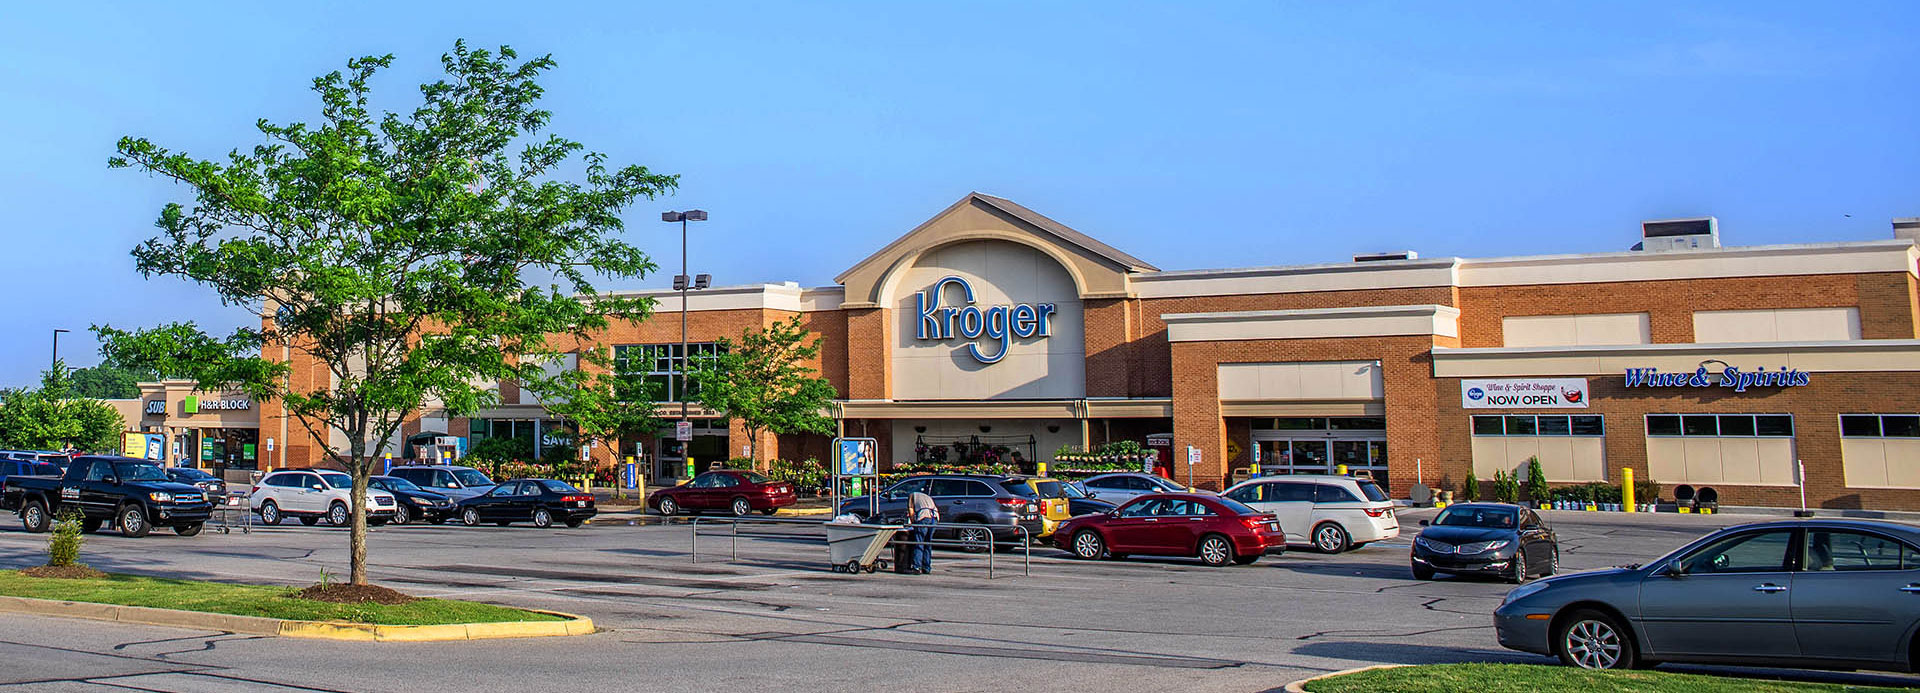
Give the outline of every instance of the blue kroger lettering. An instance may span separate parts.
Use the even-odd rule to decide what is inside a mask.
[[[1783,367],[1776,371],[1769,371],[1763,367],[1754,371],[1743,371],[1736,367],[1727,367],[1719,373],[1719,386],[1732,389],[1736,392],[1743,392],[1752,387],[1795,387],[1808,385],[1811,376],[1806,372]],[[1708,387],[1714,384],[1707,368],[1702,367],[1691,373],[1664,373],[1652,368],[1625,368],[1625,387]]]
[[[926,291],[915,295],[916,310],[919,316],[916,332],[916,339],[942,341],[952,339],[956,336],[972,341],[981,337],[1000,342],[997,352],[990,356],[983,353],[977,343],[968,343],[966,347],[970,355],[980,363],[993,364],[1004,358],[1014,338],[1046,337],[1050,335],[1050,319],[1056,308],[1050,303],[992,306],[983,310],[976,306],[974,292],[967,280],[958,276],[948,276],[935,283]],[[940,306],[945,288],[950,285],[959,287],[965,306]]]

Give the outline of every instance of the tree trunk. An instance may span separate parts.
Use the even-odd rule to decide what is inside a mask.
[[[365,442],[357,436],[351,447],[352,455],[349,461],[350,471],[353,481],[350,502],[350,583],[356,585],[366,585],[367,526],[365,513],[370,473],[370,465],[365,462]]]

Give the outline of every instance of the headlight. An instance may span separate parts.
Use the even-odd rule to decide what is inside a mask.
[[[1464,554],[1474,554],[1497,550],[1503,548],[1510,543],[1505,540],[1492,541],[1464,544],[1459,547],[1459,553]]]
[[[1416,537],[1415,542],[1418,545],[1429,550],[1444,552],[1451,552],[1451,547],[1444,547],[1437,545],[1437,543],[1424,537]]]
[[[150,492],[148,495],[149,499],[156,502],[171,502],[173,499],[173,494],[166,492]]]
[[[1553,583],[1549,581],[1541,581],[1522,585],[1509,591],[1502,603],[1504,605],[1546,589],[1550,587]]]

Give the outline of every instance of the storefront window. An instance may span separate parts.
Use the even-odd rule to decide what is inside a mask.
[[[1254,430],[1321,431],[1380,431],[1386,428],[1384,417],[1282,417],[1253,419],[1251,423]]]
[[[1677,436],[1698,437],[1791,437],[1795,434],[1792,415],[1776,414],[1751,415],[1747,414],[1685,414],[1681,415],[1658,414],[1646,416],[1647,435],[1663,437]]]
[[[1841,435],[1847,437],[1874,437],[1913,438],[1920,437],[1920,415],[1892,414],[1887,415],[1871,414],[1841,415]]]
[[[1648,436],[1677,436],[1681,435],[1680,417],[1673,415],[1650,415],[1646,417]]]
[[[1537,421],[1538,434],[1544,436],[1565,436],[1570,434],[1569,416],[1538,416]]]
[[[623,382],[618,394],[626,401],[640,401],[679,402],[682,396],[692,396],[691,383],[685,382],[682,346],[678,342],[668,344],[620,345],[614,346],[614,372],[620,375]],[[686,349],[694,362],[711,359],[722,353],[718,344],[711,342],[686,344]]]
[[[1718,417],[1709,415],[1697,416],[1681,416],[1683,434],[1689,436],[1715,436],[1719,434],[1717,425]]]
[[[1489,436],[1499,436],[1504,435],[1504,418],[1499,416],[1472,416],[1472,431],[1474,435]]]
[[[1604,418],[1598,415],[1551,415],[1541,416],[1519,415],[1478,415],[1472,417],[1473,436],[1583,436],[1596,437],[1604,435]]]
[[[1505,426],[1506,434],[1510,436],[1519,435],[1537,435],[1536,417],[1530,416],[1507,416]]]
[[[1386,426],[1383,417],[1335,417],[1328,420],[1330,428],[1334,430],[1384,430]]]

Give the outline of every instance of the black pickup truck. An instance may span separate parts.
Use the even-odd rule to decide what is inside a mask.
[[[146,460],[105,456],[76,456],[62,477],[42,476],[9,476],[4,481],[4,490],[0,492],[0,507],[18,513],[27,532],[49,532],[55,517],[71,510],[80,512],[84,532],[96,532],[104,523],[111,522],[127,537],[143,537],[155,526],[167,526],[183,537],[198,534],[214,508],[204,492],[195,486],[171,481],[163,469]]]

